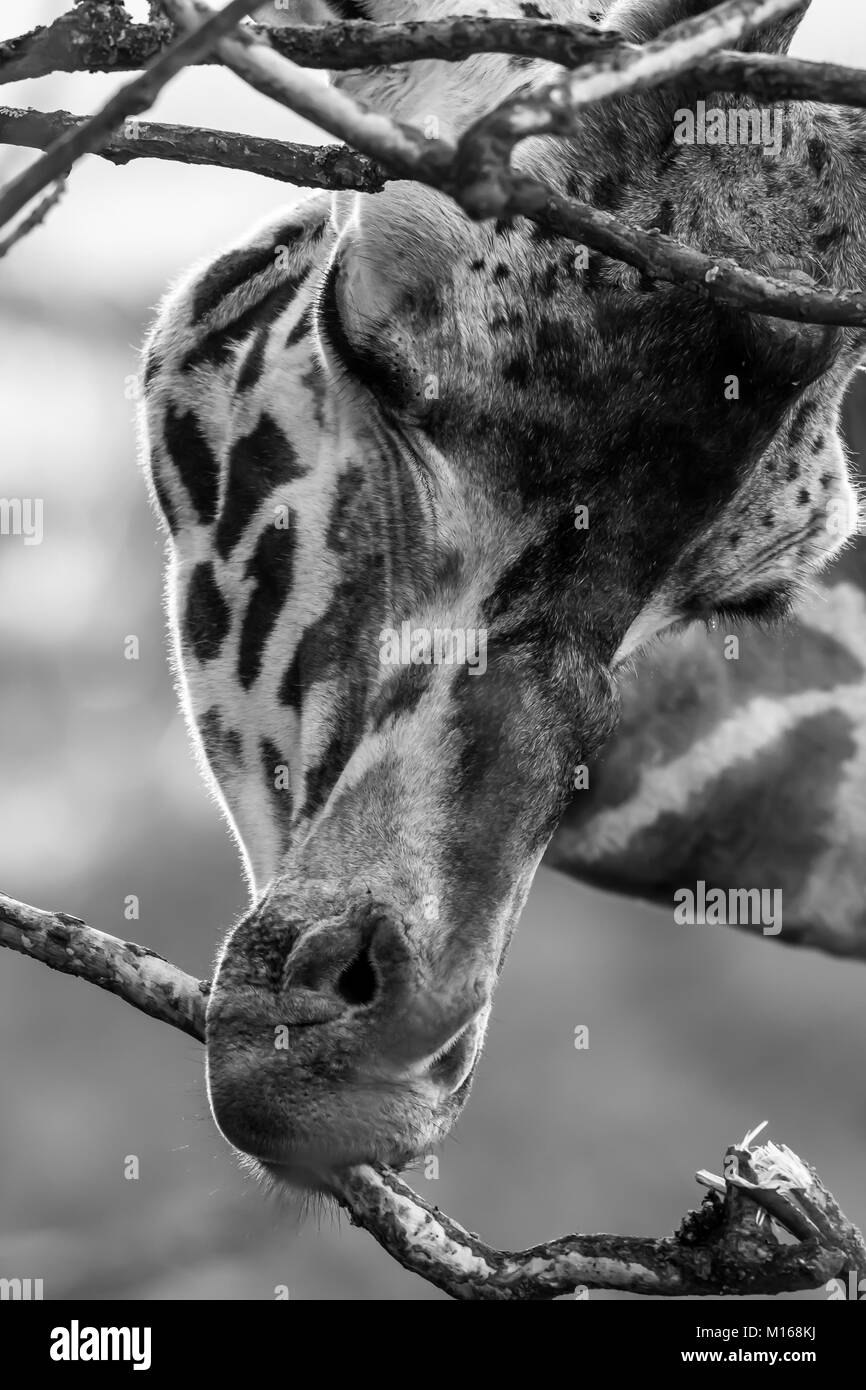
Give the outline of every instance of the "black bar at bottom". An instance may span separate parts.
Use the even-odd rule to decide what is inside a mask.
[[[444,1355],[438,1375],[435,1366],[455,1325],[438,1323],[442,1312],[417,1310],[418,1325],[403,1311],[397,1320],[385,1312],[381,1323],[369,1301],[315,1307],[299,1302],[93,1302],[89,1303],[0,1301],[0,1339],[4,1369],[17,1368],[17,1383],[29,1383],[30,1373],[56,1383],[128,1374],[144,1384],[146,1377],[211,1374],[223,1381],[236,1374],[247,1385],[274,1379],[308,1378],[317,1365],[332,1378],[339,1361],[371,1373],[390,1365],[389,1380],[402,1369],[408,1375],[418,1353],[439,1382],[450,1380],[451,1353]],[[856,1365],[863,1339],[860,1315],[838,1303],[866,1301],[864,1294],[852,1300],[840,1284],[815,1300],[610,1300],[595,1294],[557,1302],[574,1304],[543,1324],[533,1345],[546,1361],[561,1348],[562,1368],[581,1375],[603,1369],[609,1374],[636,1370],[666,1372],[674,1366],[811,1367],[825,1378],[850,1363]],[[460,1339],[460,1379],[465,1381],[468,1359],[490,1374],[517,1325],[513,1317],[501,1324],[494,1315],[494,1325],[482,1322],[478,1338]]]

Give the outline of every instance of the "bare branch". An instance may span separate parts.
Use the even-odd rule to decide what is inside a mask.
[[[41,26],[15,38],[0,41],[0,82],[14,82],[41,77],[54,72],[95,71],[137,71],[145,67],[174,41],[175,33],[167,23],[133,24],[126,10],[103,0],[85,0],[47,26]],[[213,58],[204,52],[196,62],[214,62]]]
[[[646,275],[679,284],[742,309],[795,321],[854,326],[866,325],[866,296],[856,290],[836,293],[759,276],[728,261],[713,258],[656,233],[628,226],[586,204],[567,199],[510,168],[510,148],[525,135],[569,126],[575,105],[608,94],[660,83],[687,70],[716,44],[735,40],[750,30],[799,7],[800,0],[730,0],[698,19],[673,28],[645,48],[618,45],[593,64],[543,87],[538,95],[510,100],[466,132],[457,149],[444,140],[430,142],[416,129],[365,111],[341,91],[325,87],[282,58],[253,25],[236,28],[225,16],[238,7],[235,1],[217,17],[199,0],[165,0],[164,7],[176,24],[190,29],[204,19],[211,39],[218,32],[217,56],[249,83],[382,164],[393,176],[416,179],[451,196],[474,218],[526,216],[548,230],[636,266]],[[124,117],[144,109],[147,95],[169,80],[164,72],[211,50],[197,28],[194,48],[192,35],[158,57],[154,65],[91,118],[68,126],[58,142],[0,195],[0,225],[82,154],[109,147],[106,157],[136,156],[113,132]],[[184,148],[190,149],[190,162],[234,163],[234,150],[219,146],[220,133],[173,137],[168,131],[164,140],[157,135],[149,152],[158,157],[185,158]],[[787,75],[777,67],[755,63],[753,55],[716,54],[703,61],[723,64],[732,77],[777,89]],[[288,155],[289,174],[275,174],[290,181],[305,179],[304,158],[294,160]],[[355,188],[356,169],[347,161],[333,186]],[[118,7],[86,0],[80,11],[116,14]],[[271,149],[265,146],[253,158],[261,172],[269,172]]]
[[[857,326],[866,325],[866,294],[859,290],[823,291],[797,284],[747,271],[726,258],[711,257],[652,229],[645,231],[631,226],[602,211],[554,193],[532,180],[513,175],[503,184],[504,200],[495,202],[497,217],[527,216],[552,231],[589,246],[632,265],[647,275],[684,286],[743,310],[806,323]]]
[[[655,1240],[607,1235],[569,1235],[517,1253],[492,1248],[417,1195],[392,1172],[363,1165],[329,1177],[327,1187],[355,1223],[363,1227],[403,1266],[461,1300],[548,1300],[578,1289],[614,1289],[659,1296],[773,1294],[820,1286],[847,1267],[866,1268],[866,1252],[859,1232],[848,1222],[815,1173],[788,1150],[771,1144],[754,1150],[749,1137],[727,1152],[738,1160],[739,1171],[727,1184],[709,1174],[699,1177],[716,1190],[706,1197],[700,1210],[689,1214],[674,1235]],[[70,914],[43,911],[0,894],[0,944],[106,989],[147,1013],[203,1041],[208,984],[186,974],[150,951],[95,930]],[[818,1230],[822,1239],[781,1245],[766,1212],[771,1204],[778,1224],[796,1234]]]
[[[588,26],[540,20],[473,17],[383,24],[355,21],[317,26],[278,28],[250,24],[250,31],[295,63],[306,68],[341,70],[427,59],[456,63],[476,53],[502,53],[553,62],[569,70],[608,54],[621,60],[643,51],[612,31],[596,31]],[[86,0],[48,26],[0,43],[0,83],[44,76],[54,71],[139,71],[168,47],[178,31],[168,23],[133,24],[119,7],[102,0]],[[769,101],[804,100],[866,107],[866,71],[761,53],[716,52],[694,63],[683,76],[697,87],[741,92]],[[204,53],[194,61],[206,65],[220,62],[212,53]]]
[[[64,180],[58,180],[55,184],[16,228],[0,240],[0,260],[4,257],[10,249],[44,221],[50,211],[60,200],[66,189],[66,184]]]
[[[762,101],[775,102],[802,100],[862,108],[866,107],[866,70],[828,63],[808,61],[764,53],[720,52],[698,63],[690,72],[682,74],[680,80],[692,87],[747,94]]]
[[[700,60],[742,39],[761,27],[803,8],[803,0],[727,0],[702,15],[665,29],[655,40],[626,52],[614,52],[570,74],[556,77],[533,93],[549,108],[554,120],[564,111],[572,112],[589,103],[657,86],[692,70]],[[524,133],[546,133],[539,130]]]
[[[421,180],[439,188],[446,184],[456,148],[445,140],[430,141],[416,128],[364,109],[340,89],[329,87],[285,59],[247,26],[218,41],[214,48],[226,65],[252,87],[384,164],[397,177]],[[212,13],[203,0],[163,0],[164,8],[179,27],[192,30]]]
[[[200,1040],[204,1039],[204,1017],[209,985],[184,973],[150,950],[96,930],[74,915],[35,908],[0,893],[0,945],[29,956],[57,970],[83,978],[115,994],[142,1011]]]
[[[192,165],[213,166],[244,171],[307,188],[377,192],[384,186],[385,176],[372,161],[343,145],[310,146],[205,128],[136,121],[133,133],[118,132],[93,154],[121,166],[137,158],[154,158]],[[68,131],[84,125],[88,118],[63,111],[43,112],[0,106],[0,143],[45,150]]]
[[[339,70],[424,59],[458,62],[473,54],[498,52],[550,61],[574,68],[601,52],[624,45],[621,37],[611,31],[601,32],[587,25],[491,17],[458,17],[452,19],[379,24],[362,21],[283,28],[251,25],[250,30],[301,67]],[[178,31],[168,23],[135,24],[104,0],[86,0],[73,11],[61,16],[52,24],[0,44],[0,83],[42,76],[54,71],[121,71],[142,68],[171,43]],[[218,61],[205,53],[197,61],[203,63]]]
[[[820,1286],[839,1273],[845,1258],[837,1248],[823,1248],[817,1240],[782,1246],[771,1232],[769,1222],[757,1224],[754,1206],[735,1192],[733,1202],[707,1198],[699,1211],[689,1213],[674,1235],[657,1239],[598,1235],[568,1235],[516,1253],[492,1248],[417,1195],[392,1173],[362,1166],[332,1181],[331,1190],[358,1225],[362,1225],[404,1267],[437,1285],[454,1298],[464,1300],[548,1300],[580,1290],[609,1289],[665,1297],[773,1294]]]
[[[658,86],[691,71],[700,60],[766,24],[802,7],[802,0],[729,0],[703,15],[668,28],[656,40],[627,52],[615,51],[574,72],[559,75],[528,93],[519,93],[482,118],[461,138],[458,176],[463,187],[467,212],[477,208],[477,215],[491,215],[482,211],[501,198],[500,187],[508,182],[510,154],[517,143],[530,136],[573,134],[583,107],[607,98]]]
[[[591,206],[556,194],[544,184],[509,168],[510,147],[519,139],[513,102],[507,102],[464,134],[457,149],[446,140],[428,141],[419,130],[360,107],[341,90],[326,87],[282,58],[270,46],[245,30],[221,39],[216,47],[223,61],[250,85],[374,158],[398,177],[416,180],[447,193],[474,218],[525,216],[554,233],[582,243],[635,266],[648,275],[680,284],[741,309],[795,321],[854,326],[866,325],[866,295],[858,291],[832,292],[764,277],[742,269],[729,260],[711,257],[656,232],[636,229]],[[731,0],[723,9],[738,14],[739,33],[798,6],[798,0]],[[177,24],[191,27],[210,12],[202,0],[164,0],[165,7]],[[507,139],[501,141],[496,124],[500,110],[506,112]],[[670,36],[693,31],[694,23],[665,32]],[[733,32],[732,20],[724,34]],[[680,52],[675,63],[685,62]]]
[[[166,50],[143,74],[117,92],[86,123],[67,132],[38,160],[0,190],[0,227],[51,183],[67,174],[77,159],[102,147],[126,117],[139,114],[148,109],[158,94],[173,77],[198,55],[209,50],[221,34],[234,27],[239,19],[254,6],[246,0],[231,0],[220,12],[211,14],[205,23]]]

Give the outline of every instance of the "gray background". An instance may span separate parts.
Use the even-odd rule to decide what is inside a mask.
[[[0,542],[0,885],[18,898],[78,913],[98,927],[142,941],[194,973],[208,974],[218,938],[244,905],[244,888],[234,847],[194,768],[166,666],[161,601],[161,547],[137,465],[126,377],[136,371],[136,347],[153,306],[170,277],[299,192],[242,174],[143,162],[120,170],[89,158],[47,224],[0,264],[0,427],[3,495],[45,498],[45,540],[40,548]],[[665,913],[600,895],[544,870],[537,879],[498,994],[489,1043],[465,1117],[442,1151],[438,1181],[416,1174],[419,1190],[493,1243],[517,1248],[572,1229],[664,1234],[698,1198],[694,1169],[719,1166],[724,1148],[761,1119],[819,1169],[853,1219],[866,1220],[863,1172],[866,1147],[864,968],[716,928],[677,928]],[[300,1220],[296,1203],[268,1200],[239,1170],[208,1116],[200,1047],[105,995],[4,952],[0,957],[0,1275],[44,1278],[46,1296],[262,1299],[283,1283],[297,1299],[441,1298],[390,1261],[366,1235],[329,1213]],[[222,73],[193,70],[159,98],[155,117],[313,141],[315,131]],[[866,37],[858,0],[816,0],[797,45],[803,55],[866,64]],[[86,112],[118,85],[118,78],[71,74],[4,89],[3,102]],[[0,33],[10,36],[63,11],[67,5],[3,0]],[[4,179],[30,160],[26,152],[1,150]],[[141,899],[141,921],[124,922],[123,899],[133,892]],[[122,658],[126,634],[140,637],[141,661]],[[589,1051],[572,1047],[577,1024],[590,1025]],[[126,1155],[140,1158],[140,1180],[123,1179]]]

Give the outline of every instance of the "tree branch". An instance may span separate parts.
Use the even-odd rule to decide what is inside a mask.
[[[365,110],[339,90],[323,86],[281,56],[253,25],[237,27],[226,17],[240,8],[236,0],[217,16],[200,0],[164,0],[163,7],[177,25],[192,31],[92,117],[69,128],[49,151],[0,194],[0,226],[83,153],[103,150],[124,118],[142,111],[146,94],[158,90],[180,66],[215,48],[220,59],[248,83],[361,151],[397,177],[418,180],[451,196],[472,218],[525,216],[559,236],[579,242],[636,267],[649,276],[675,283],[744,310],[797,321],[844,326],[866,326],[866,296],[858,291],[832,292],[760,276],[724,259],[710,257],[659,234],[629,226],[588,205],[563,197],[539,182],[510,170],[510,152],[516,141],[540,129],[549,132],[573,121],[572,105],[663,82],[690,69],[717,44],[736,40],[755,28],[797,8],[801,0],[730,0],[696,20],[666,31],[652,45],[614,48],[598,61],[543,87],[530,98],[512,98],[467,131],[456,148],[446,141],[428,142],[419,130]],[[749,72],[770,71],[751,65]],[[721,55],[729,64],[737,55]]]
[[[612,1289],[659,1296],[775,1294],[820,1286],[849,1267],[866,1273],[866,1250],[859,1232],[845,1217],[816,1174],[783,1146],[751,1147],[756,1135],[750,1135],[727,1151],[725,1172],[733,1172],[727,1183],[711,1174],[699,1173],[699,1180],[712,1189],[698,1212],[690,1212],[674,1235],[655,1240],[607,1235],[570,1235],[516,1253],[494,1249],[418,1196],[395,1173],[362,1165],[330,1177],[327,1188],[354,1221],[368,1231],[400,1264],[460,1300],[547,1300],[579,1290]],[[189,976],[149,950],[98,931],[68,913],[43,911],[0,894],[0,944],[111,991],[137,1008],[203,1042],[209,984]],[[773,1229],[773,1222],[797,1238],[797,1244],[781,1244]]]
[[[457,62],[473,54],[497,52],[551,61],[572,68],[609,49],[623,47],[622,37],[612,32],[601,32],[590,26],[529,19],[460,17],[451,19],[380,24],[363,21],[279,28],[255,24],[248,27],[258,37],[268,39],[275,49],[302,67],[338,70],[427,59]],[[125,14],[103,0],[85,0],[75,10],[59,17],[54,23],[0,44],[0,82],[20,81],[58,71],[127,71],[142,68],[171,44],[179,31],[168,23],[133,24]],[[220,61],[206,52],[195,61],[206,64]]]
[[[117,995],[149,1015],[178,1028],[201,1041],[204,1037],[204,1014],[209,985],[182,972],[152,951],[96,930],[74,915],[35,908],[0,894],[0,945],[29,956],[56,970],[83,978]]]
[[[383,24],[355,21],[315,26],[276,28],[255,24],[249,30],[299,66],[336,71],[428,59],[457,63],[474,54],[499,53],[552,62],[571,70],[606,54],[623,59],[642,50],[612,31],[597,31],[589,26],[540,20],[475,17]],[[178,31],[169,23],[132,24],[122,9],[105,0],[85,0],[52,24],[0,43],[0,84],[41,77],[57,71],[119,72],[140,70],[170,46]],[[698,86],[748,94],[769,101],[804,100],[866,107],[866,73],[861,69],[759,53],[717,52],[692,64],[686,76]],[[197,64],[220,63],[211,52],[197,57]]]
[[[362,108],[342,91],[325,86],[288,62],[246,28],[220,39],[216,48],[223,62],[253,87],[369,155],[398,177],[417,180],[450,195],[472,218],[524,216],[555,233],[638,267],[643,273],[684,286],[744,310],[795,321],[854,326],[866,326],[866,295],[859,291],[832,292],[773,279],[740,268],[730,260],[711,257],[660,234],[628,226],[605,212],[555,193],[543,183],[511,170],[508,160],[519,122],[514,103],[509,101],[467,131],[456,148],[445,139],[429,142],[419,130]],[[796,7],[800,0],[732,0],[703,18],[710,21],[722,10],[733,16],[722,31],[727,36],[744,32]],[[653,47],[652,65],[642,70],[642,80],[661,79],[663,40],[673,34],[674,66],[678,72],[684,64],[681,33],[686,28],[689,45],[695,47],[694,23],[667,31]],[[166,10],[178,25],[192,26],[211,13],[203,0],[162,0]],[[504,109],[509,133],[504,145],[498,144],[497,114]],[[477,140],[478,129],[489,132]]]
[[[372,161],[344,145],[310,146],[212,129],[136,121],[133,130],[116,132],[94,155],[122,166],[137,158],[149,158],[245,171],[307,188],[377,192],[385,185],[385,175]],[[45,150],[63,134],[86,123],[87,118],[64,111],[43,112],[0,106],[0,143]]]
[[[76,161],[84,154],[98,151],[126,117],[142,113],[150,107],[158,94],[174,76],[199,55],[209,50],[219,36],[233,27],[254,6],[255,0],[230,0],[221,11],[209,15],[207,20],[160,55],[140,76],[117,92],[85,123],[68,131],[38,160],[0,190],[0,226],[4,225],[48,185],[66,176]]]
[[[626,52],[614,51],[572,73],[561,74],[525,93],[519,92],[473,125],[460,140],[458,176],[463,186],[466,211],[476,215],[503,215],[486,211],[492,203],[498,206],[510,182],[510,157],[515,144],[531,136],[574,134],[583,106],[655,87],[691,72],[696,64],[727,44],[736,42],[756,29],[801,7],[802,0],[728,0],[714,9],[666,29],[654,41]]]

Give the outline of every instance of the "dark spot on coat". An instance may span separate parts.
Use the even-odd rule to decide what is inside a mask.
[[[251,344],[242,361],[235,388],[240,392],[246,391],[256,384],[260,377],[263,369],[266,350],[269,339],[269,330],[265,328],[257,331],[254,336]]]
[[[224,501],[216,530],[216,547],[222,558],[226,560],[258,508],[278,486],[303,476],[307,470],[300,466],[294,446],[268,414],[263,414],[253,431],[235,442],[230,454]]]
[[[811,136],[807,143],[807,150],[810,164],[816,175],[820,175],[829,161],[830,155],[826,144],[819,136]]]
[[[205,662],[215,659],[219,654],[230,627],[231,619],[230,611],[215,579],[212,562],[206,561],[198,564],[193,571],[187,590],[183,622],[183,636],[186,643],[192,650],[198,661]]]
[[[502,372],[503,379],[521,388],[527,384],[530,374],[530,364],[528,358],[522,355],[516,355],[511,357],[505,365]]]
[[[192,411],[181,413],[172,404],[167,410],[163,426],[163,437],[176,473],[188,494],[200,524],[210,524],[216,516],[220,470],[217,458],[207,441],[197,417]]]
[[[433,668],[422,664],[413,664],[404,667],[388,678],[379,691],[372,704],[369,717],[372,730],[377,733],[389,718],[399,718],[412,713],[431,683]]]
[[[850,234],[849,228],[841,224],[836,224],[825,232],[815,235],[813,239],[814,249],[820,253],[825,253],[834,246],[847,239]]]
[[[247,564],[244,577],[256,581],[242,623],[238,655],[238,679],[243,689],[248,689],[257,679],[260,673],[265,648],[283,609],[293,581],[296,534],[295,517],[290,513],[288,527],[282,529],[270,523],[260,536],[253,554]]]
[[[307,306],[292,329],[287,336],[284,347],[288,349],[293,347],[311,332],[312,324],[312,312],[310,306]]]
[[[226,361],[232,349],[248,335],[256,330],[263,330],[272,325],[294,299],[307,274],[306,270],[296,276],[287,276],[260,300],[254,300],[245,311],[228,320],[224,325],[209,332],[188,352],[182,363],[182,370],[187,371],[203,366],[216,366]],[[273,248],[271,248],[271,261],[273,264]]]
[[[675,213],[673,205],[670,199],[664,199],[662,202],[654,223],[658,228],[661,233],[667,236],[671,236],[673,232],[675,217]]]
[[[232,250],[217,259],[209,268],[196,285],[191,314],[193,322],[199,322],[213,312],[225,298],[247,281],[272,268],[275,263],[275,246],[279,242],[275,239],[266,244]],[[287,232],[283,239],[287,242],[290,238]]]
[[[216,771],[224,770],[228,765],[239,765],[242,759],[242,740],[238,731],[224,728],[221,709],[217,706],[212,706],[201,716],[196,719],[198,729],[208,760]]]

